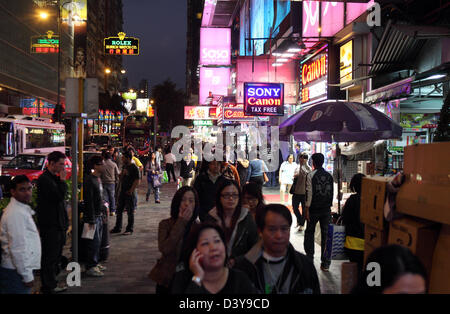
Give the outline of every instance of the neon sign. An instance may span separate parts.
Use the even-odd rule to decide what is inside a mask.
[[[211,126],[213,125],[213,121],[211,120],[194,120],[193,122],[194,126]]]
[[[302,84],[301,93],[301,104],[310,104],[327,98],[328,92],[328,51],[326,50],[318,54],[307,61],[301,65],[301,80]]]
[[[201,28],[200,31],[200,65],[231,65],[231,28]]]
[[[48,31],[46,35],[39,36],[35,36],[31,37],[31,53],[58,53],[59,49],[59,35],[54,35],[54,31]]]
[[[189,120],[217,120],[217,116],[216,113],[217,107],[201,106],[185,106],[184,109],[184,119]]]
[[[105,54],[110,55],[139,55],[139,39],[132,37],[125,37],[126,33],[120,32],[117,37],[109,37],[104,39]]]
[[[284,83],[244,83],[244,114],[251,116],[268,116],[266,115],[280,116],[284,115]]]

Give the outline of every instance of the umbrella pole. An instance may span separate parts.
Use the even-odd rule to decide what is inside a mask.
[[[341,151],[339,146],[339,142],[337,142],[336,147],[336,155],[338,164],[337,169],[337,174],[338,188],[338,192],[337,196],[338,200],[338,213],[340,216],[341,212],[341,204],[342,196],[341,192],[342,188],[341,175],[341,165],[340,161],[341,157]]]

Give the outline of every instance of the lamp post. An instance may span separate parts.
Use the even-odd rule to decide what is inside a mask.
[[[157,128],[157,109],[155,104],[154,109],[154,133],[153,140],[154,144],[153,147],[153,151],[156,151],[156,144]],[[154,101],[155,100],[151,100],[150,102],[153,107]]]

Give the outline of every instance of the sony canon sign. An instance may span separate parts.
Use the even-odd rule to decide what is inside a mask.
[[[200,28],[200,65],[218,65],[229,66],[231,63],[231,28]]]

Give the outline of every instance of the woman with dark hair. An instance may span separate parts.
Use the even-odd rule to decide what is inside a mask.
[[[257,210],[262,206],[266,205],[265,204],[261,188],[260,189],[259,185],[253,182],[252,182],[245,184],[242,189],[242,206],[248,208],[249,211],[252,215],[255,219]]]
[[[254,294],[258,292],[246,274],[238,270],[231,269],[226,266],[228,257],[225,240],[225,235],[222,229],[218,225],[210,223],[203,223],[193,227],[187,241],[183,252],[185,269],[176,273],[172,281],[170,290],[172,294]]]
[[[350,261],[357,263],[358,273],[358,277],[360,274],[361,276],[364,258],[364,224],[361,223],[360,218],[361,187],[362,183],[362,179],[366,175],[359,173],[353,176],[350,183],[350,190],[355,193],[348,198],[343,209],[343,224],[345,225],[346,239],[344,249]]]
[[[427,278],[425,269],[419,258],[412,253],[408,248],[398,245],[390,245],[376,248],[369,256],[367,260],[367,265],[374,262],[375,268],[369,267],[369,270],[365,270],[352,294],[422,294],[426,293],[426,282]],[[374,284],[369,286],[372,277]],[[378,276],[375,272],[379,271]]]
[[[181,260],[181,256],[183,244],[187,238],[192,226],[196,224],[199,210],[199,201],[197,193],[192,187],[187,186],[179,189],[175,194],[172,200],[171,207],[170,218],[163,220],[159,223],[158,234],[158,246],[162,255],[148,276],[157,283],[156,290],[156,294],[167,294],[170,281],[176,270],[177,266]]]
[[[147,188],[146,199],[147,203],[152,189],[154,190],[155,198],[155,203],[160,203],[160,192],[161,180],[162,170],[160,165],[157,161],[155,152],[152,152],[149,160],[146,165],[145,169],[147,173],[148,189]]]
[[[216,194],[216,205],[208,214],[206,221],[210,221],[219,225],[224,230],[225,238],[225,242],[227,246],[231,264],[232,265],[234,258],[246,254],[259,239],[256,224],[248,208],[242,206],[242,200],[240,188],[237,182],[226,180],[219,187]]]

